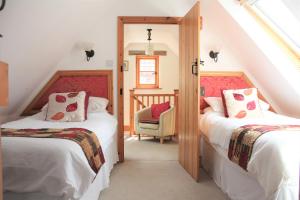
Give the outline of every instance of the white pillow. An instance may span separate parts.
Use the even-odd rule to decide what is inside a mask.
[[[108,99],[100,97],[96,97],[90,96],[89,100],[88,109],[88,113],[105,112],[107,112],[107,109],[106,109],[108,105],[109,101]]]
[[[48,107],[48,103],[47,103],[42,107],[41,111],[46,112],[47,112]]]
[[[262,110],[264,111],[268,111],[270,108],[270,104],[269,104],[264,101],[260,99],[259,100],[259,104]]]
[[[221,97],[205,97],[204,99],[207,103],[213,110],[213,111],[218,112],[220,112],[224,113],[224,108],[223,104],[222,99]],[[264,101],[260,99],[259,100],[259,104],[262,110],[264,111],[268,111],[270,109],[270,105]]]
[[[222,99],[221,97],[205,97],[204,99],[211,108],[216,112],[220,112],[224,113],[224,109]]]

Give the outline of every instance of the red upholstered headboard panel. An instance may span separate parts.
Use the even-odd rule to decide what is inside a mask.
[[[50,80],[33,100],[30,104],[24,111],[21,115],[31,115],[39,112],[42,107],[48,102],[48,98],[50,94],[60,92],[72,92],[85,91],[89,92],[91,96],[102,97],[106,98],[110,101],[107,109],[110,113],[113,113],[113,106],[112,75],[112,70],[78,70],[74,71],[57,71],[54,75]]]
[[[200,107],[201,111],[208,106],[206,102],[204,101],[204,97],[221,97],[221,89],[241,89],[251,87],[255,87],[252,83],[243,72],[201,72],[200,75]],[[259,98],[265,101],[266,101],[264,97],[258,91],[258,94]],[[273,110],[272,107],[271,110]]]

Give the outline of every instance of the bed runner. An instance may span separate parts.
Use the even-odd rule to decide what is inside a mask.
[[[96,174],[98,172],[105,161],[101,146],[96,134],[89,130],[81,128],[77,128],[55,129],[15,129],[1,128],[2,136],[7,137],[20,137],[43,138],[54,138],[65,139],[73,141],[77,143],[82,149],[87,159],[90,166]]]
[[[255,141],[262,135],[268,132],[275,131],[300,131],[300,125],[259,125],[253,124],[251,125],[246,125],[235,129],[232,134],[229,146],[228,156],[231,161],[237,164],[245,170],[247,171],[247,166],[250,159]]]

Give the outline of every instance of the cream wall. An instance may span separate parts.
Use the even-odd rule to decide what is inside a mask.
[[[159,56],[159,87],[162,89],[136,89],[134,93],[145,94],[151,94],[174,93],[174,89],[179,89],[179,59],[178,55],[165,44],[159,43],[154,43],[153,45],[155,50],[163,50],[167,51],[167,56]],[[129,43],[125,48],[124,56],[124,60],[128,60],[129,64],[129,71],[124,71],[124,124],[129,126],[129,119],[130,97],[129,90],[136,87],[136,56],[129,56],[128,53],[129,50],[144,50],[147,43]]]

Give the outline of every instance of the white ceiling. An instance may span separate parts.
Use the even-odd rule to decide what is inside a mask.
[[[166,25],[146,24],[139,24],[135,25],[125,25],[124,34],[124,48],[126,48],[128,44],[135,43],[147,43],[148,33],[146,29],[150,28],[152,29],[151,42],[154,43],[162,43],[166,45],[178,56],[179,52],[179,26],[177,25]]]

